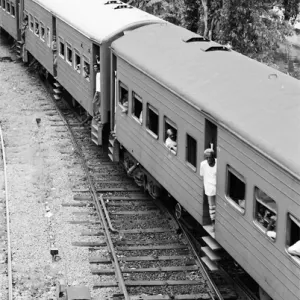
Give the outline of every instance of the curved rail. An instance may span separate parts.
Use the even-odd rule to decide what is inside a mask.
[[[69,130],[71,134],[71,138],[73,143],[76,148],[77,152],[80,153],[81,164],[85,171],[94,203],[96,208],[99,213],[100,218],[104,228],[106,236],[109,246],[115,265],[116,275],[118,279],[119,286],[122,291],[124,295],[125,300],[130,300],[122,273],[121,268],[119,264],[117,256],[115,252],[114,247],[107,224],[105,217],[103,213],[102,208],[98,200],[98,196],[91,177],[83,155],[74,135],[69,124],[61,112],[52,98],[51,97],[52,102],[53,102],[58,113],[65,124]],[[103,197],[101,202],[103,203]]]
[[[8,285],[9,300],[12,300],[13,298],[12,292],[13,288],[12,279],[12,264],[11,249],[10,228],[9,203],[8,205],[8,186],[7,181],[6,162],[6,158],[5,151],[4,142],[1,125],[0,126],[0,133],[1,145],[3,161],[4,169],[5,192],[6,210],[6,216],[7,236],[7,246],[8,250],[7,250],[8,270]]]

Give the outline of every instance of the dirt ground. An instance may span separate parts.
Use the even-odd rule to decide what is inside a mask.
[[[72,155],[74,150],[66,128],[62,126],[55,126],[57,117],[49,114],[53,106],[50,101],[50,96],[45,90],[36,76],[28,73],[22,63],[2,61],[0,65],[0,120],[4,136],[7,158],[9,207],[11,220],[11,232],[13,263],[14,299],[19,300],[42,299],[54,299],[55,281],[62,280],[68,284],[83,284],[91,288],[94,280],[91,276],[88,261],[88,249],[73,247],[71,243],[81,238],[75,227],[68,222],[73,216],[73,211],[61,206],[63,202],[71,202],[74,195],[72,189],[76,188],[76,179],[84,175]],[[11,56],[5,38],[0,36],[0,57]],[[50,238],[55,241],[53,246],[57,247],[61,259],[54,263],[50,254]]]

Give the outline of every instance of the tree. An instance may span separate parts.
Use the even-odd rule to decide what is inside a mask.
[[[300,0],[283,0],[282,4],[284,8],[285,12],[284,11],[284,16],[286,21],[289,21],[290,19],[294,21],[299,13],[300,7]]]

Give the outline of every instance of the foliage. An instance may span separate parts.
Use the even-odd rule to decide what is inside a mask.
[[[300,0],[283,0],[282,3],[283,6],[285,10],[284,16],[285,18],[285,20],[289,21],[290,19],[294,21],[299,13],[300,9]]]

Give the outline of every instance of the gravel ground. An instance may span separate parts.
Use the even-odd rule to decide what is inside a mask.
[[[85,240],[80,236],[81,230],[67,221],[74,219],[74,212],[84,210],[71,207],[63,207],[63,202],[73,202],[73,188],[78,188],[78,181],[82,179],[83,173],[76,163],[76,158],[72,158],[73,148],[67,133],[62,133],[64,126],[51,126],[57,117],[52,117],[49,113],[51,107],[49,97],[36,77],[27,73],[25,68],[21,64],[12,62],[0,62],[0,120],[3,128],[7,154],[7,163],[10,206],[13,262],[14,292],[14,300],[21,300],[40,299],[38,300],[54,299],[54,285],[57,280],[62,280],[66,283],[72,285],[82,284],[91,287],[100,277],[91,275],[88,261],[89,255],[88,248],[72,246],[72,242]],[[50,239],[54,240],[54,245],[58,248],[60,260],[54,263],[50,254]],[[10,56],[5,40],[0,35],[0,56]],[[94,297],[103,298],[101,292],[91,290]],[[37,123],[36,118],[41,118],[40,126]]]

